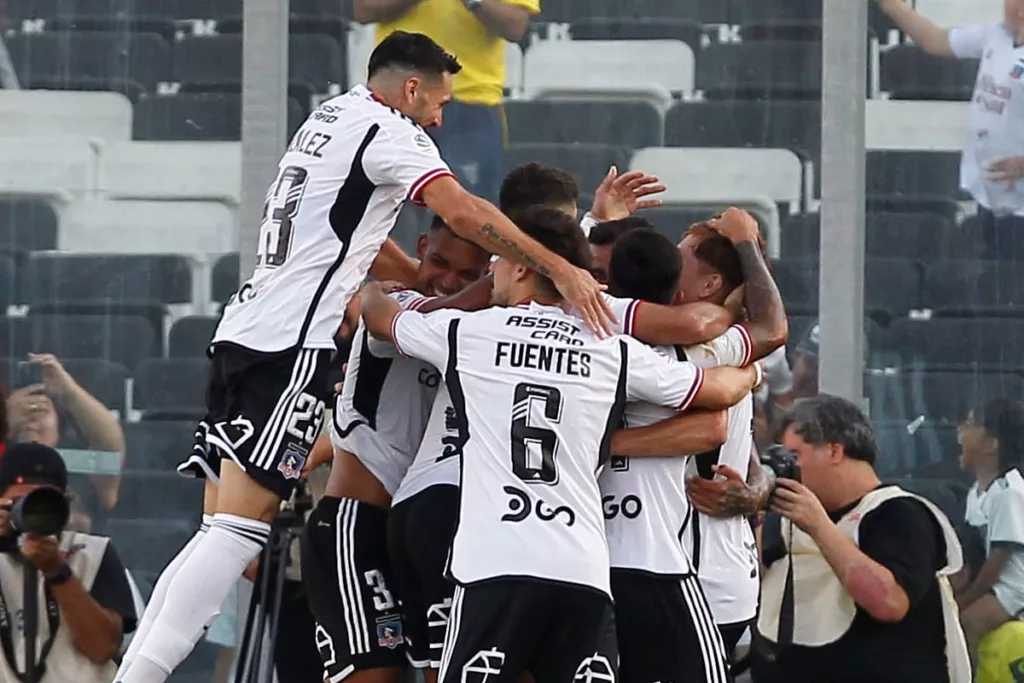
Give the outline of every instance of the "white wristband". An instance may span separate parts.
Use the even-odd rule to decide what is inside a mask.
[[[765,378],[765,372],[760,362],[755,362],[753,365],[755,369],[756,377],[755,383],[753,388],[756,389],[761,386]]]
[[[601,222],[598,218],[588,211],[580,222],[580,227],[585,236],[589,237],[589,235],[592,229]]]

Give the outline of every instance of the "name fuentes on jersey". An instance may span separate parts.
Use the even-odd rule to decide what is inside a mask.
[[[588,378],[591,374],[591,354],[575,349],[551,347],[539,344],[501,341],[496,344],[494,363],[495,367],[522,368],[570,376]],[[582,340],[573,337],[582,331],[579,327],[563,320],[515,315],[506,320],[506,326],[537,329],[529,335],[531,339],[544,340],[551,340],[570,345],[583,345]]]

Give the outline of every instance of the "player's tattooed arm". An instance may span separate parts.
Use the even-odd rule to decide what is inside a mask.
[[[364,285],[360,292],[360,298],[362,306],[362,318],[367,329],[375,338],[393,343],[392,332],[392,323],[401,311],[401,305],[391,297],[387,295],[380,283],[371,282]]]
[[[677,415],[648,426],[621,429],[613,433],[611,441],[611,452],[616,455],[639,457],[676,456],[682,453],[700,452],[720,447],[727,439],[727,416],[725,411],[694,411]]]
[[[545,277],[551,277],[551,269],[546,265],[540,262],[520,244],[520,241],[506,234],[501,233],[492,224],[488,223],[480,227],[478,233],[482,239],[481,246],[489,247],[493,251],[506,256]]]
[[[747,480],[745,483],[737,471],[727,466],[713,465],[716,476],[711,479],[692,477],[687,481],[687,493],[692,505],[701,513],[712,517],[723,518],[753,515],[766,507],[775,481],[774,473],[760,463],[756,448],[752,446]]]
[[[781,295],[762,252],[758,225],[756,219],[747,212],[731,207],[719,217],[711,221],[711,225],[720,233],[730,239],[737,251],[744,280],[744,302],[747,314],[746,327],[752,342],[752,360],[763,358],[784,344],[788,338],[788,323]]]

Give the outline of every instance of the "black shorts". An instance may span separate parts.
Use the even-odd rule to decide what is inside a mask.
[[[657,576],[635,571],[612,569],[611,579],[620,654],[620,675],[622,683],[690,682],[695,683],[727,683],[733,680],[721,635],[715,623],[697,577],[693,575],[683,578]]]
[[[529,671],[536,683],[615,683],[618,658],[613,611],[610,599],[596,590],[559,583],[540,582],[527,579],[499,579],[456,587],[438,680],[442,683],[519,683],[522,673]]]
[[[726,651],[730,661],[735,662],[735,651],[743,635],[751,625],[752,621],[744,621],[730,624],[719,624],[719,630],[722,636]]]
[[[321,428],[325,405],[322,396],[330,366],[331,351],[324,349],[302,349],[272,354],[255,352],[232,345],[221,344],[214,348],[206,397],[206,416],[197,426],[193,451],[177,470],[184,475],[219,480],[220,458],[229,457],[254,480],[283,499],[289,499]]]
[[[316,641],[324,665],[325,679],[336,683],[355,671],[404,665],[403,626],[398,605],[391,591],[392,579],[386,546],[387,512],[371,505],[346,498],[324,497],[310,515],[300,544],[303,581],[316,624]]]
[[[388,527],[388,545],[395,577],[395,592],[402,607],[408,658],[415,668],[440,668],[441,655],[455,586],[445,575],[446,563],[457,520],[459,501],[459,488],[451,485],[437,485],[428,488],[394,506],[389,516]]]

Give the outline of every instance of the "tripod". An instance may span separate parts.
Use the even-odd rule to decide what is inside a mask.
[[[281,511],[272,526],[270,537],[260,557],[260,562],[248,610],[245,627],[239,651],[234,683],[271,683],[274,674],[273,654],[278,634],[282,597],[292,543],[303,530],[305,514],[312,509],[312,497],[301,483],[292,499]],[[269,661],[264,661],[264,651],[270,651]],[[265,637],[269,640],[269,649],[263,647]]]

